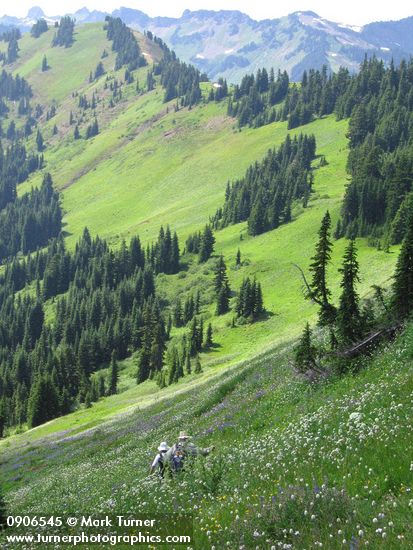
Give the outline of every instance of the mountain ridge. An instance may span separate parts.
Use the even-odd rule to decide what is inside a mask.
[[[119,17],[130,27],[139,31],[150,31],[164,40],[183,61],[193,64],[214,80],[223,77],[236,84],[246,72],[254,72],[262,66],[288,71],[292,80],[300,80],[303,71],[327,65],[329,70],[335,71],[342,65],[353,72],[357,71],[365,55],[381,58],[387,65],[393,59],[397,62],[413,54],[413,16],[396,21],[373,22],[360,27],[327,20],[313,11],[297,11],[280,18],[257,20],[238,10],[185,10],[180,17],[151,17],[139,10],[122,6],[110,13],[83,7],[71,15],[80,24],[102,21],[108,15]],[[58,20],[60,16],[46,17],[40,7],[32,7],[25,18],[6,16],[0,17],[0,26],[16,26],[27,32],[38,17],[44,17],[51,23]]]

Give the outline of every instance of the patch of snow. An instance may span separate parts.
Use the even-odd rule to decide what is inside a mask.
[[[355,32],[360,33],[362,30],[362,26],[355,26],[344,24],[339,24],[338,26],[341,28],[349,29]]]
[[[196,59],[205,59],[205,56],[201,54],[197,54],[196,57]]]
[[[38,19],[33,19],[26,17],[21,20],[23,24],[27,26],[31,26],[35,24],[36,23]],[[46,16],[42,18],[45,19],[48,24],[52,26],[55,22],[59,20],[59,18],[54,18],[46,17]]]
[[[312,20],[315,23],[319,23],[323,25],[327,25],[327,23],[322,19],[313,17]]]
[[[332,58],[333,57],[337,57],[338,54],[336,53],[331,53]]]
[[[225,54],[229,54],[234,52],[234,48],[230,48],[232,49],[225,50],[224,54],[225,52]]]
[[[213,87],[216,88],[220,88],[223,86],[220,84],[215,82],[214,84],[213,82]]]
[[[380,47],[380,50],[383,51],[387,52],[390,51],[390,48],[386,47]]]

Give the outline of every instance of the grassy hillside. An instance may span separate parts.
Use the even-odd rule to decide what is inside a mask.
[[[12,512],[49,514],[63,509],[65,513],[105,513],[131,511],[150,515],[174,510],[193,514],[197,548],[269,548],[280,543],[296,549],[315,548],[319,543],[328,548],[349,548],[351,543],[359,548],[408,549],[413,545],[413,532],[410,523],[412,474],[410,451],[412,444],[412,384],[413,330],[411,326],[396,344],[384,349],[359,372],[312,388],[292,373],[284,353],[268,353],[240,366],[238,370],[201,385],[198,391],[176,392],[148,405],[143,398],[140,406],[93,430],[76,434],[74,418],[70,430],[60,422],[59,430],[49,434],[42,428],[31,431],[24,440],[2,445],[2,471],[8,487],[8,504]],[[174,441],[178,429],[187,429],[201,446],[216,444],[216,452],[205,464],[164,483],[147,476],[149,462],[160,440]]]
[[[203,374],[186,376],[177,383],[161,391],[153,380],[135,385],[136,359],[131,357],[121,364],[120,392],[66,416],[0,442],[8,505],[12,511],[109,510],[112,494],[116,507],[154,513],[160,511],[160,502],[186,510],[196,502],[195,523],[199,548],[222,547],[266,547],[266,537],[299,548],[313,548],[317,539],[327,548],[341,548],[355,537],[362,546],[365,537],[373,548],[407,548],[412,534],[403,522],[409,501],[404,481],[409,474],[405,454],[412,437],[409,425],[411,381],[410,362],[411,334],[362,372],[312,389],[291,372],[288,352],[306,320],[315,321],[316,307],[303,298],[301,279],[293,264],[308,267],[322,216],[328,208],[336,224],[346,184],[347,123],[329,116],[290,132],[315,134],[318,152],[328,163],[321,167],[318,157],[314,162],[314,190],[307,208],[295,205],[292,222],[257,237],[248,236],[245,222],[216,232],[215,253],[225,255],[231,288],[236,292],[245,276],[255,276],[261,284],[268,316],[256,323],[231,328],[232,313],[215,318],[211,292],[213,259],[201,267],[191,254],[183,257],[188,268],[178,274],[157,276],[157,293],[168,305],[200,289],[202,317],[213,324],[215,348],[201,355]],[[34,99],[47,109],[54,99],[58,113],[48,121],[44,115],[39,122],[46,142],[44,171],[49,171],[62,196],[67,247],[73,249],[84,228],[109,240],[112,247],[138,233],[145,245],[156,237],[161,223],[178,232],[182,249],[189,233],[201,229],[223,202],[226,182],[242,176],[248,166],[286,138],[287,123],[278,122],[256,129],[237,130],[223,103],[204,103],[191,109],[174,110],[175,102],[163,103],[164,92],[159,84],[148,94],[145,89],[146,67],[134,74],[140,83],[122,84],[122,99],[109,108],[110,92],[104,86],[105,77],[90,83],[89,78],[105,49],[110,55],[103,60],[108,78],[123,80],[125,71],[113,72],[114,56],[101,24],[78,27],[72,48],[50,48],[53,30],[36,40],[26,35],[20,42],[20,57],[12,70],[28,78],[34,89]],[[202,444],[217,444],[217,456],[193,478],[185,477],[162,486],[145,478],[149,459],[161,439],[173,440],[178,429],[190,429]],[[365,239],[358,240],[361,297],[369,297],[372,284],[389,285],[397,256],[396,246],[388,252],[370,247]],[[68,114],[81,117],[75,93],[97,96],[96,112],[101,133],[91,139],[74,140]],[[329,276],[335,301],[338,297],[340,277],[338,270],[346,242],[336,241]],[[159,59],[160,50],[139,34],[140,45],[149,62]],[[36,173],[18,187],[20,196],[41,182],[42,174]],[[382,530],[378,535],[372,518],[383,512]],[[46,320],[53,322],[55,303],[47,303]],[[80,124],[82,134],[94,114],[89,110]],[[44,54],[52,67],[44,74],[39,69]],[[361,423],[353,424],[348,415],[361,411]],[[235,268],[236,249],[241,248],[242,266]],[[307,520],[311,506],[317,508],[315,520]],[[271,496],[277,495],[277,511],[271,504]],[[184,331],[173,329],[173,339]],[[325,504],[334,498],[337,508]],[[388,538],[380,538],[385,526]]]
[[[188,233],[201,228],[222,203],[227,181],[240,177],[251,163],[262,158],[268,149],[281,143],[287,132],[286,123],[278,122],[256,129],[237,130],[233,120],[226,116],[226,104],[210,103],[174,112],[174,102],[163,104],[163,90],[159,85],[153,92],[136,95],[134,83],[124,87],[124,98],[112,109],[108,109],[102,79],[90,85],[87,78],[89,67],[74,48],[51,48],[71,61],[67,65],[86,75],[78,91],[89,96],[96,89],[101,100],[96,109],[102,132],[91,140],[74,140],[68,122],[70,109],[76,114],[77,102],[70,95],[60,102],[56,117],[45,124],[45,134],[50,133],[55,122],[60,133],[49,138],[45,154],[46,170],[50,171],[57,186],[62,192],[68,246],[72,248],[86,225],[93,233],[107,238],[115,246],[123,239],[138,233],[145,243],[155,239],[161,224],[168,224],[178,232],[182,248]],[[262,283],[266,307],[272,315],[264,322],[234,330],[229,328],[230,316],[214,321],[220,349],[205,359],[206,363],[238,359],[296,335],[302,327],[296,322],[314,315],[315,308],[302,298],[300,278],[291,263],[308,266],[320,220],[327,208],[336,224],[346,183],[347,121],[338,122],[331,116],[292,131],[292,135],[303,132],[315,134],[317,142],[317,153],[326,157],[328,164],[320,169],[315,161],[314,194],[307,209],[296,208],[293,223],[255,238],[248,237],[244,223],[217,232],[216,252],[224,254],[229,266],[234,267],[236,250],[240,247],[246,265],[238,271],[230,270],[230,284],[236,290],[245,275],[254,275]],[[364,296],[372,284],[386,284],[393,271],[396,254],[379,251],[359,241],[362,282],[361,291]],[[186,277],[166,277],[162,284],[170,301],[180,292],[191,290],[202,278],[194,265]],[[109,47],[100,24],[79,28],[76,40],[94,40],[94,51]],[[337,271],[345,242],[337,242],[331,274],[333,290],[337,292],[339,278]],[[20,187],[20,194],[39,183],[42,176],[37,173]],[[26,62],[15,69],[25,74],[30,63]],[[144,83],[146,71],[139,69],[138,80]],[[105,58],[105,65],[109,69],[114,58]],[[38,84],[33,83],[36,94],[42,94]],[[211,315],[214,308],[206,308]],[[22,47],[22,64],[25,55]]]
[[[263,157],[267,150],[281,143],[287,132],[286,123],[278,122],[256,129],[237,130],[233,120],[226,116],[226,102],[202,104],[190,110],[184,108],[175,113],[174,102],[163,104],[163,88],[158,85],[151,93],[136,93],[136,83],[122,86],[123,98],[113,107],[108,109],[109,91],[103,87],[104,77],[90,84],[88,76],[99,60],[103,50],[112,51],[101,24],[78,27],[72,48],[50,48],[52,30],[36,40],[29,36],[22,38],[20,56],[13,70],[29,78],[36,99],[47,108],[51,97],[57,100],[57,114],[50,120],[42,119],[41,126],[47,145],[45,152],[46,171],[50,171],[56,186],[61,190],[67,245],[72,248],[86,225],[93,234],[108,238],[114,247],[137,232],[145,243],[153,241],[163,223],[178,231],[182,248],[188,233],[201,229],[222,202],[226,181],[242,176],[249,164]],[[203,315],[212,320],[218,346],[202,358],[203,364],[222,368],[293,338],[300,332],[304,320],[315,318],[315,306],[303,299],[301,281],[293,263],[307,267],[312,254],[317,231],[324,212],[329,208],[334,224],[337,220],[346,183],[347,121],[336,122],[332,115],[292,131],[292,135],[302,132],[314,133],[317,143],[317,153],[326,157],[327,165],[320,168],[318,158],[314,163],[314,193],[307,208],[295,207],[292,223],[254,238],[247,236],[246,224],[238,224],[216,233],[216,254],[224,253],[229,269],[230,286],[236,291],[245,276],[256,276],[262,285],[268,318],[258,323],[231,328],[231,314],[213,319],[214,305],[207,304],[208,292],[204,298]],[[394,268],[396,250],[387,253],[368,246],[364,239],[358,242],[362,282],[359,290],[363,296],[369,295],[371,284],[387,285]],[[212,280],[211,263],[199,269],[194,258],[187,258],[189,270],[176,276],[159,276],[158,291],[172,304],[178,295],[184,296],[197,288],[203,291],[209,288]],[[69,126],[69,113],[79,116],[78,100],[72,93],[91,95],[94,90],[98,99],[96,110],[101,132],[91,140],[73,140],[73,126]],[[333,293],[337,298],[339,279],[338,269],[345,243],[339,240],[335,246],[330,276]],[[126,363],[124,387],[129,388],[131,400],[140,398],[142,389],[134,385],[134,361]],[[158,47],[138,34],[141,46],[149,61],[159,59]],[[113,72],[114,57],[112,53],[103,60],[108,77],[123,80],[123,71]],[[18,188],[20,195],[41,182],[42,174],[36,173]],[[40,73],[40,60],[45,53],[52,68],[45,73]],[[147,68],[137,70],[136,78],[144,89]],[[242,269],[235,269],[235,255],[239,246],[243,261]],[[81,127],[81,131],[92,117],[91,111]],[[58,126],[58,135],[52,136],[53,124]],[[53,319],[53,305],[48,310],[48,318]],[[124,406],[121,397],[117,409]]]
[[[103,23],[97,23],[75,27],[74,42],[70,48],[58,47],[51,48],[51,44],[55,31],[52,27],[38,38],[34,38],[27,32],[19,42],[19,57],[15,63],[10,66],[13,71],[28,79],[34,91],[34,98],[43,104],[52,100],[63,101],[69,97],[71,93],[88,87],[89,72],[94,70],[101,60],[106,71],[110,71],[114,68],[115,55],[103,29]],[[157,46],[148,42],[142,34],[136,33],[140,47],[150,63],[159,56],[160,52]],[[41,72],[42,60],[45,54],[50,68],[45,72]],[[105,49],[108,55],[102,60],[102,54]]]

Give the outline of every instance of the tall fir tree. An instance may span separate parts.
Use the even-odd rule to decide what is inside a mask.
[[[327,284],[327,271],[328,265],[331,259],[332,244],[330,236],[331,234],[331,218],[328,210],[322,220],[318,234],[319,238],[316,247],[314,256],[310,265],[310,270],[312,273],[312,279],[310,283],[309,297],[318,303],[320,307],[319,314],[319,325],[324,326],[329,325],[334,321],[336,313],[336,309],[330,302],[331,292]]]
[[[59,402],[57,389],[51,377],[47,375],[39,375],[36,382],[33,384],[28,403],[28,423],[30,427],[34,427],[54,418],[59,414]]]
[[[221,315],[227,313],[229,310],[229,303],[231,290],[230,289],[228,281],[226,265],[222,255],[218,259],[214,269],[214,286],[216,294],[217,301],[216,310],[216,315]]]
[[[44,149],[44,140],[41,132],[39,128],[37,131],[36,138],[37,151],[42,152]]]
[[[207,327],[207,329],[204,344],[204,348],[206,349],[210,349],[213,345],[213,330],[212,325],[210,322]]]
[[[359,306],[359,297],[356,290],[356,284],[360,281],[359,276],[359,265],[357,259],[357,252],[355,242],[351,240],[346,249],[344,254],[342,268],[338,269],[342,275],[341,288],[342,288],[337,315],[337,327],[340,340],[342,344],[347,345],[355,342],[362,336],[363,332],[362,319]]]
[[[191,366],[190,353],[186,352],[185,355],[185,369],[187,374],[191,374],[192,370]]]
[[[261,286],[255,279],[251,282],[250,278],[248,277],[243,280],[240,288],[236,304],[236,310],[237,316],[254,321],[260,317],[265,311]]]
[[[198,350],[199,334],[197,319],[196,317],[193,317],[193,319],[190,326],[189,341],[189,352],[191,356],[195,356]]]
[[[393,309],[397,316],[402,319],[407,317],[413,312],[413,213],[411,213],[409,219],[407,231],[401,247],[396,266],[393,285]]]
[[[202,263],[206,262],[211,256],[214,250],[215,238],[212,229],[210,225],[206,225],[202,234],[200,243],[199,256],[199,262]]]
[[[203,372],[202,369],[201,361],[200,360],[199,355],[197,355],[195,361],[195,368],[194,370],[195,374],[199,374]]]
[[[119,375],[118,364],[116,358],[116,353],[113,349],[109,371],[108,382],[108,394],[113,395],[117,393],[118,389],[118,383]]]

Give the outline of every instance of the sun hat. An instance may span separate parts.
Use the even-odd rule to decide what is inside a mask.
[[[169,449],[169,447],[166,442],[161,442],[158,448],[158,451],[168,451]]]
[[[180,439],[189,439],[190,437],[186,431],[180,431],[179,438]]]

